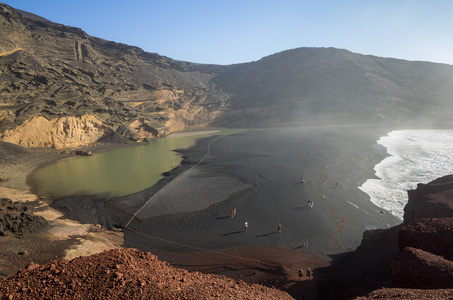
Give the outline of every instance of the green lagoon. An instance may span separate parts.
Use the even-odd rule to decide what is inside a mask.
[[[173,150],[193,147],[198,139],[216,135],[225,135],[239,132],[244,130],[218,130],[214,131],[202,131],[173,134],[166,137],[154,140],[148,144],[118,149],[96,154],[92,156],[78,157],[60,161],[42,168],[33,173],[29,178],[34,188],[34,193],[47,198],[51,196],[56,197],[79,195],[101,195],[106,198],[117,197],[133,194],[144,190],[152,186],[163,178],[162,174],[180,165],[182,159],[181,155]]]

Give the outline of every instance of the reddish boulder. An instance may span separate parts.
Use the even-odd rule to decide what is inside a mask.
[[[442,257],[422,250],[410,247],[407,247],[402,250],[400,254],[392,263],[392,286],[399,288],[435,289],[453,289],[453,262]]]
[[[407,247],[417,248],[429,252],[433,254],[442,256],[446,259],[453,261],[453,218],[439,218],[435,219],[420,219],[402,228],[398,234],[398,244],[400,251]]]
[[[418,219],[425,218],[453,218],[453,175],[449,175],[437,179],[427,184],[418,184],[416,189],[408,191],[408,202],[404,209],[404,226]]]

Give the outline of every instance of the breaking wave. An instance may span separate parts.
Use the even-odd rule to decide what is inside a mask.
[[[388,135],[380,138],[377,143],[385,147],[389,156],[375,166],[376,176],[380,179],[369,179],[359,188],[370,196],[372,202],[379,207],[388,211],[402,220],[404,212],[403,210],[408,200],[407,191],[416,188],[418,183],[427,183],[437,178],[447,175],[453,174],[453,130],[399,130],[390,132]]]

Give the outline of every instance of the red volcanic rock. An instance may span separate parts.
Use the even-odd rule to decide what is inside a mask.
[[[419,299],[427,300],[434,299],[432,300],[445,299],[453,299],[453,290],[451,289],[424,290],[416,289],[385,288],[384,288],[373,291],[364,297],[360,297],[354,298],[354,300],[387,299],[412,299],[410,300]]]
[[[434,219],[420,219],[402,228],[398,234],[398,241],[399,249],[402,250],[407,247],[417,248],[434,254],[442,256],[446,259],[453,261],[453,218],[438,218]]]
[[[351,298],[358,294],[375,289],[380,288],[385,285],[390,287],[391,277],[391,269],[390,265],[393,260],[399,253],[397,242],[398,231],[402,227],[400,225],[387,229],[370,230],[364,232],[361,244],[355,251],[346,255],[340,265],[327,274],[319,284],[320,292],[323,299],[338,299],[341,294],[345,300]]]
[[[408,191],[408,202],[404,209],[404,224],[406,225],[418,219],[425,218],[443,218],[441,217],[453,218],[453,175],[449,175],[437,179],[427,184],[418,184],[416,189]]]
[[[399,288],[435,289],[453,289],[453,262],[442,257],[416,248],[407,247],[401,251],[400,255],[394,260],[391,266],[392,268],[392,286]]]
[[[156,256],[133,249],[116,249],[89,256],[76,258],[70,261],[55,261],[45,265],[31,264],[26,268],[18,272],[14,277],[0,279],[0,299],[7,299],[214,299],[294,299],[289,295],[282,291],[255,284],[249,285],[243,282],[216,275],[205,274],[174,268],[167,263],[159,261]]]
[[[346,263],[361,267],[354,270],[342,268],[340,276],[345,280],[354,274],[357,278],[359,274],[370,280],[378,278],[370,273],[372,269],[376,275],[378,270],[387,275],[386,269],[391,265],[392,289],[382,288],[370,293],[366,293],[367,287],[361,291],[359,285],[354,286],[349,280],[347,287],[354,288],[350,293],[355,295],[366,294],[366,297],[359,297],[354,299],[453,299],[453,174],[435,180],[427,184],[419,184],[415,190],[408,191],[409,199],[404,211],[404,224],[369,235],[365,234],[360,247],[353,253],[346,257],[344,264]],[[371,263],[371,259],[366,262],[360,257],[367,257],[363,254],[376,260],[380,261],[380,265]],[[385,235],[391,237],[384,242],[380,237]],[[381,287],[387,286],[385,281],[381,281]],[[389,233],[394,232],[393,238]],[[364,248],[367,244],[372,247]],[[367,253],[360,253],[367,249]]]

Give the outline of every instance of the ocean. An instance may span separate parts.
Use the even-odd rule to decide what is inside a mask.
[[[359,188],[370,196],[371,201],[379,207],[388,211],[402,220],[404,212],[403,210],[408,200],[407,191],[416,188],[418,183],[427,183],[437,178],[447,175],[453,174],[453,130],[398,130],[389,133],[378,140],[377,144],[385,147],[388,156],[375,166],[375,174],[380,179],[369,179]]]

